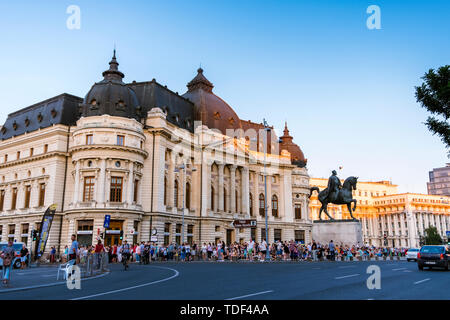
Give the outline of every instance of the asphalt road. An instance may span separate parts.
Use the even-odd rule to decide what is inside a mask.
[[[81,289],[69,290],[65,283],[44,287],[15,291],[0,290],[0,300],[13,299],[74,299],[78,300],[107,299],[196,300],[226,300],[249,300],[280,299],[284,300],[335,299],[377,300],[382,299],[450,299],[450,271],[430,270],[418,271],[416,262],[396,261],[376,261],[356,262],[344,262],[260,263],[199,262],[183,263],[155,263],[148,265],[131,264],[129,271],[123,271],[120,264],[110,266],[111,272],[103,276],[81,281]],[[366,282],[369,276],[366,268],[372,264],[380,267],[381,289],[368,289]],[[43,270],[29,269],[20,276],[22,283],[27,276],[34,279],[38,276],[49,276],[53,273],[48,269]]]

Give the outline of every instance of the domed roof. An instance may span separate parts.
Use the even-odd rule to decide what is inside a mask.
[[[283,136],[280,137],[281,141],[279,149],[280,149],[280,154],[282,150],[287,150],[291,155],[291,163],[299,167],[305,167],[307,163],[307,159],[305,159],[303,152],[297,144],[293,143],[293,137],[289,135],[289,131],[287,127],[287,121],[285,124],[285,128],[283,132]]]
[[[231,130],[242,129],[241,123],[239,118],[232,108],[223,100],[212,92],[213,85],[203,74],[203,69],[199,67],[197,76],[187,84],[188,91],[183,96],[195,104],[195,116],[196,120],[201,120],[203,125],[205,125],[211,129],[219,129],[223,134],[227,134],[227,130]]]
[[[123,117],[134,118],[139,119],[140,108],[136,93],[122,81],[124,74],[117,69],[119,64],[116,59],[115,50],[112,60],[109,62],[110,68],[102,73],[104,78],[102,81],[95,83],[85,97],[82,106],[81,104],[82,116],[90,116],[106,114]]]

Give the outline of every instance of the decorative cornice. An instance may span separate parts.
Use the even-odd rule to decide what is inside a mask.
[[[148,157],[148,153],[144,150],[138,148],[108,144],[107,145],[103,144],[93,144],[89,145],[85,145],[75,146],[68,149],[71,154],[78,151],[91,150],[111,150],[124,151],[138,154],[146,158]]]
[[[69,155],[68,153],[60,151],[55,151],[51,152],[48,152],[44,154],[35,155],[33,156],[17,160],[9,161],[5,163],[0,164],[0,169],[16,165],[18,165],[30,162],[44,159],[53,157],[58,156],[64,157]]]

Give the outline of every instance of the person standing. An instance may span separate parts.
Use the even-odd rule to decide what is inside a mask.
[[[95,245],[94,257],[97,270],[99,267],[100,269],[100,260],[102,255],[105,250],[101,240],[98,240],[98,242],[96,246]]]
[[[55,247],[51,247],[50,258],[50,263],[54,263],[55,261],[56,251]]]
[[[78,248],[78,243],[76,240],[76,235],[74,234],[72,234],[71,238],[72,242],[71,246],[69,250],[69,263],[73,264],[74,265],[76,264]]]
[[[25,245],[24,243],[20,252],[21,262],[21,269],[24,269],[25,267],[28,254],[28,250]]]
[[[334,245],[333,240],[330,240],[329,246],[330,258],[331,261],[335,261],[335,243]]]
[[[15,251],[13,245],[13,241],[9,240],[8,243],[7,247],[4,247],[0,253],[1,257],[3,260],[3,265],[2,269],[3,275],[3,284],[8,285],[10,281],[11,277],[12,265],[15,254]]]

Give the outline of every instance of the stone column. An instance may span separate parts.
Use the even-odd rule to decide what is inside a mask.
[[[224,210],[224,164],[218,164],[218,210],[219,212],[223,212]]]
[[[170,160],[168,168],[168,188],[167,193],[168,191],[167,205],[173,208],[174,206],[174,190],[175,172],[174,174],[175,166],[175,156],[173,152],[171,152],[170,155]]]
[[[106,183],[105,179],[106,173],[106,159],[100,159],[100,173],[97,182],[97,202],[103,204],[104,206],[105,200],[105,188]]]
[[[284,171],[280,177],[283,180],[279,182],[283,185],[283,194],[280,194],[280,198],[279,201],[284,201],[284,212],[279,212],[279,217],[284,217],[285,221],[289,222],[293,222],[294,220],[293,202],[292,197],[292,177],[291,173],[287,170],[282,170]],[[308,215],[308,208],[303,208],[303,215]],[[302,201],[302,204],[306,202],[307,201]],[[302,195],[303,198],[303,194]]]
[[[78,161],[76,161],[75,172],[75,180],[74,189],[73,200],[73,204],[76,205],[79,200],[79,194],[80,176],[80,162]]]
[[[260,218],[259,209],[259,194],[258,189],[259,191],[259,186],[258,175],[256,171],[254,172],[253,187],[253,209],[255,218],[258,219],[259,216]]]
[[[232,213],[236,213],[237,212],[236,203],[236,165],[231,165],[230,168],[230,180],[231,178],[230,187],[231,191],[230,192],[230,203],[231,201],[230,208]]]
[[[128,182],[127,193],[127,198],[128,206],[132,204],[133,200],[134,186],[134,162],[132,161],[130,161],[129,166]]]
[[[249,171],[248,167],[244,167],[242,171],[242,180],[241,178],[242,185],[241,189],[242,193],[241,195],[242,205],[242,213],[248,215],[249,215]]]
[[[201,216],[205,217],[206,216],[207,216],[209,206],[210,206],[211,201],[210,197],[211,185],[211,169],[210,165],[207,160],[208,159],[203,158],[202,161],[202,174],[201,181],[202,179],[201,186],[202,186],[201,195],[202,199],[201,204]],[[211,210],[213,209],[212,207]]]
[[[272,197],[271,184],[271,176],[268,172],[266,177],[267,187],[267,200],[266,198],[267,212],[268,219],[269,221],[271,216],[272,218],[272,211],[271,213],[272,206],[271,201]]]

